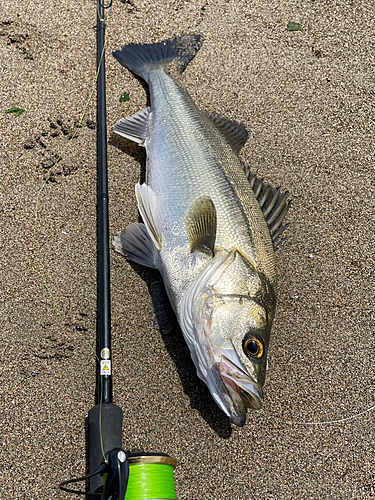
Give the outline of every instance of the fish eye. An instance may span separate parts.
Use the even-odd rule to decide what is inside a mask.
[[[262,340],[258,337],[253,335],[247,338],[244,342],[243,347],[245,354],[249,357],[258,359],[262,357],[264,352],[264,348]]]

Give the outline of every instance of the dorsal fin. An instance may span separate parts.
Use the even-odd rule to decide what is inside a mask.
[[[258,178],[254,173],[253,175],[245,165],[244,170],[260,206],[264,216],[268,225],[274,248],[276,250],[278,246],[284,239],[279,237],[289,225],[282,223],[292,201],[287,199],[289,192],[281,192],[281,187],[275,188],[268,184],[264,183],[263,179]]]
[[[215,113],[207,112],[205,110],[205,113],[211,120],[216,127],[221,133],[223,135],[234,151],[234,152],[238,154],[248,139],[249,134],[245,126],[235,121]]]
[[[203,196],[195,201],[190,208],[186,216],[186,229],[191,252],[199,251],[213,255],[216,236],[216,229],[217,219],[216,210],[211,198]]]

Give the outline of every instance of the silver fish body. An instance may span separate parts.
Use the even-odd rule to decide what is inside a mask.
[[[126,120],[121,120],[114,126],[116,132],[143,145],[147,150],[146,184],[136,186],[136,196],[144,224],[132,224],[115,239],[115,247],[130,259],[160,270],[169,297],[188,345],[199,376],[208,386],[215,401],[236,425],[245,425],[247,407],[260,408],[262,397],[270,332],[275,309],[276,276],[273,244],[268,224],[239,159],[238,152],[246,138],[239,124],[200,110],[186,91],[179,86],[165,71],[165,65],[175,58],[185,59],[185,63],[194,56],[199,37],[191,35],[152,45],[130,45],[113,54],[120,62],[145,79],[149,85],[151,107]],[[274,197],[278,204],[278,218],[283,207],[276,193]]]

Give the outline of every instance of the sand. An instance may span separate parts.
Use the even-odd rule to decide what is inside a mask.
[[[341,420],[374,406],[374,215],[375,7],[364,0],[249,1],[115,0],[109,23],[107,61],[108,150],[111,240],[127,224],[139,220],[133,186],[144,173],[145,151],[112,135],[112,124],[121,117],[136,113],[147,104],[144,86],[110,56],[111,52],[130,42],[152,42],[189,31],[205,35],[202,48],[180,80],[201,108],[220,113],[244,123],[253,135],[240,154],[243,161],[268,182],[288,190],[293,201],[287,220],[292,224],[277,255],[279,288],[277,312],[273,328],[263,410],[249,413],[246,427],[234,428],[213,402],[205,385],[198,380],[186,346],[170,312],[170,326],[157,320],[153,305],[167,309],[158,274],[130,264],[113,250],[111,255],[114,400],[124,411],[123,446],[166,452],[179,459],[175,477],[179,500],[264,499],[369,499],[375,496],[375,474],[373,462],[374,412],[344,422],[315,425],[305,423]],[[96,52],[96,1],[4,1],[0,15],[0,165],[1,179],[0,206],[0,327],[2,348],[0,352],[0,482],[1,498],[40,499],[71,498],[57,489],[59,481],[86,473],[85,419],[94,402],[96,325],[96,112],[95,93],[80,129],[39,198],[35,245],[43,276],[32,248],[37,198],[49,168],[66,146],[91,92],[95,76]],[[4,111],[14,105],[26,110],[19,118]],[[286,31],[289,20],[303,24],[303,31]],[[127,103],[118,102],[124,90],[131,96]]]

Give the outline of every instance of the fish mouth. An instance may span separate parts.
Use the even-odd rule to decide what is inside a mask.
[[[244,369],[234,350],[228,351],[226,350],[225,354],[221,352],[220,360],[217,364],[217,368],[223,382],[233,405],[229,412],[228,416],[233,423],[238,426],[243,426],[246,421],[246,414],[247,408],[251,409],[258,410],[262,407],[262,400],[263,394],[260,385],[254,381]]]

